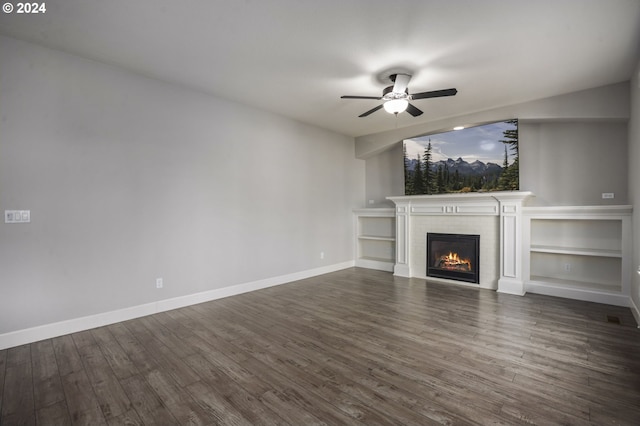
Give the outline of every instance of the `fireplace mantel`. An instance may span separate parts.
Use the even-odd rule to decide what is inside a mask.
[[[523,247],[522,240],[522,212],[524,200],[535,195],[531,192],[525,191],[510,191],[506,192],[494,192],[455,194],[422,195],[408,196],[386,197],[395,204],[396,222],[396,263],[394,267],[394,275],[409,277],[418,276],[417,272],[412,270],[412,251],[411,240],[412,222],[423,216],[457,217],[464,216],[492,216],[499,217],[499,229],[500,261],[498,285],[497,291],[512,294],[522,295],[525,293],[522,266]]]

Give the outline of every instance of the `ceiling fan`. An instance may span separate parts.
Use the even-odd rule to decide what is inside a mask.
[[[424,112],[408,102],[414,100],[439,97],[452,96],[456,95],[457,91],[455,88],[425,92],[409,94],[407,86],[411,78],[409,74],[398,73],[392,74],[388,78],[395,84],[384,89],[381,97],[363,96],[341,96],[341,99],[367,99],[384,100],[383,104],[379,105],[374,108],[363,113],[358,117],[365,117],[375,112],[384,107],[386,111],[393,114],[397,114],[406,110],[410,114],[416,118]]]

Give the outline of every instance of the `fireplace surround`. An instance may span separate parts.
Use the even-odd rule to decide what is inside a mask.
[[[527,191],[507,191],[478,193],[424,195],[388,197],[395,205],[396,227],[396,254],[394,272],[396,276],[426,278],[426,251],[425,236],[427,232],[477,234],[481,235],[480,257],[481,261],[479,287],[496,290],[505,293],[521,295],[525,294],[523,269],[522,214],[524,200],[534,195]],[[478,285],[447,279],[433,278],[433,279],[466,285]]]

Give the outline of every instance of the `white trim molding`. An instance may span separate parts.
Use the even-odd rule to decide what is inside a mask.
[[[0,335],[0,350],[51,338],[104,326],[157,313],[249,292],[283,284],[349,268],[355,265],[354,261],[345,262],[279,276],[235,285],[184,296],[153,302],[89,316],[72,319],[11,332]]]
[[[523,204],[526,199],[533,194],[529,192],[523,192],[515,196],[511,193],[495,196],[500,204],[500,276],[498,284],[498,292],[519,295],[521,296],[525,294],[525,281],[523,273],[523,266],[524,244],[522,232],[522,218]]]

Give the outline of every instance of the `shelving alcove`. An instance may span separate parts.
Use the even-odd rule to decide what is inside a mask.
[[[355,266],[385,271],[392,272],[395,264],[395,240],[396,242],[395,212],[395,208],[362,208],[364,209],[353,209],[354,221],[354,228],[356,231],[356,247]]]
[[[631,271],[631,206],[621,206],[575,206],[525,207],[523,211],[523,243],[528,254],[523,257],[523,274],[525,278],[525,291],[529,292],[629,307]]]

